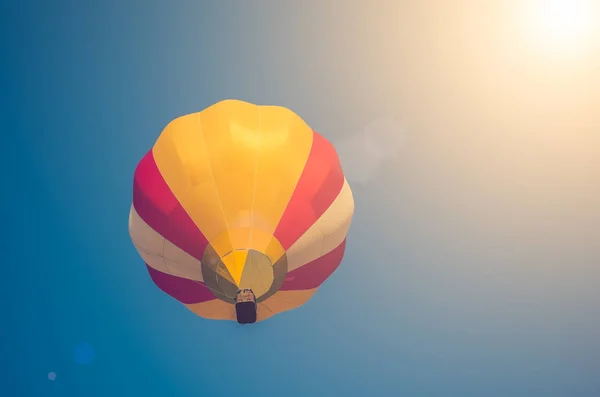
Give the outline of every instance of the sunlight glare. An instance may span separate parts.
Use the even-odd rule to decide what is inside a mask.
[[[541,33],[549,35],[552,39],[559,40],[563,39],[570,40],[576,39],[581,37],[588,33],[590,26],[588,5],[586,1],[578,0],[547,0],[542,3],[539,16],[540,28],[544,31]]]
[[[539,50],[564,53],[579,52],[588,45],[595,25],[593,8],[591,0],[538,0],[531,3],[532,6],[529,11],[526,23],[530,32],[530,36]]]

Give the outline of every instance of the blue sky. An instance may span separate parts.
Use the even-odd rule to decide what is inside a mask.
[[[600,72],[583,64],[549,64],[506,50],[508,25],[500,23],[505,9],[491,1],[489,9],[472,2],[461,8],[426,2],[381,2],[347,5],[337,2],[256,1],[211,2],[16,2],[4,5],[0,18],[0,42],[2,46],[0,127],[5,148],[0,160],[4,173],[4,282],[0,292],[6,309],[2,324],[0,394],[8,396],[186,396],[240,394],[251,396],[356,396],[597,397],[600,393],[600,321],[597,315],[600,284],[598,230],[600,219],[600,118],[592,105],[600,102]],[[338,147],[354,192],[356,211],[343,264],[304,307],[249,327],[200,319],[153,286],[126,230],[135,166],[169,120],[183,114],[198,111],[226,97],[289,107]],[[242,372],[234,366],[241,357],[253,363]]]

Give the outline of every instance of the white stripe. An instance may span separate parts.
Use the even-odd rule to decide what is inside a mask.
[[[166,239],[153,229],[141,218],[132,205],[130,210],[129,223],[129,232],[132,240],[142,259],[151,267],[161,272],[196,281],[203,281],[201,267],[201,262],[184,251]]]
[[[348,182],[344,179],[344,184],[340,192],[337,197],[331,205],[322,215],[287,251],[288,267],[288,273],[330,252],[340,245],[347,235],[351,222],[354,211],[354,202],[352,193]]]

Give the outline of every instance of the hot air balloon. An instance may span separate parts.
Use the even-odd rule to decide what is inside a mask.
[[[314,131],[295,112],[280,106],[260,106],[237,100],[224,100],[200,112],[177,117],[165,127],[153,147],[137,165],[134,176],[133,199],[129,219],[130,236],[154,283],[163,291],[183,304],[194,313],[204,318],[236,321],[245,324],[264,320],[274,315],[303,305],[335,270],[342,260],[354,209],[352,192],[345,178],[335,149],[330,142]]]

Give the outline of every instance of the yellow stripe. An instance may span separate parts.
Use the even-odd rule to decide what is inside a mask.
[[[218,103],[198,113],[182,116],[172,121],[164,130],[153,148],[156,163],[168,186],[198,227],[222,258],[235,249],[255,249],[266,253],[269,246],[278,245],[271,242],[274,231],[289,201],[306,163],[312,144],[313,133],[309,126],[293,112],[283,107],[269,106],[259,106],[236,100],[227,100]],[[239,283],[243,268],[242,257],[235,260],[228,260],[227,267],[234,280]],[[272,251],[269,256],[278,254]]]
[[[236,320],[235,307],[233,304],[227,303],[218,299],[192,304],[184,304],[187,308],[195,314],[201,317],[214,320]]]
[[[288,291],[279,291],[274,295],[262,303],[258,303],[258,315],[257,322],[265,320],[276,314],[297,308],[303,305],[314,295],[318,288],[308,290]],[[184,305],[195,314],[204,318],[218,320],[229,320],[236,321],[235,306],[218,299],[204,302]]]
[[[262,321],[276,314],[295,309],[303,305],[314,295],[318,288],[317,288],[307,290],[279,291],[263,302],[258,304],[258,316],[257,321]]]

